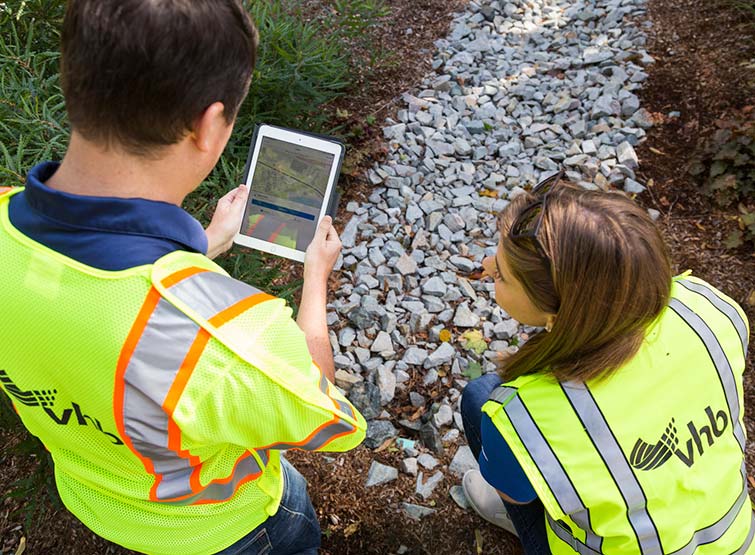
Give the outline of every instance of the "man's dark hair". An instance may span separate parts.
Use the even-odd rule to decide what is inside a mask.
[[[233,122],[247,92],[256,60],[258,33],[240,0],[68,0],[62,32],[61,78],[69,119],[73,128],[88,140],[109,145],[115,144],[139,155],[150,155],[164,146],[177,143],[192,129],[198,117],[214,102],[224,103],[226,122]]]

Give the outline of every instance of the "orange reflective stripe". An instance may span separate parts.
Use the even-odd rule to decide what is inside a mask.
[[[200,329],[170,388],[163,404],[163,408],[168,416],[168,448],[183,458],[189,459],[193,466],[201,464],[199,459],[191,454],[186,450],[181,450],[181,432],[173,418],[174,411],[189,379],[211,336],[206,330]]]
[[[13,187],[0,187],[0,196],[1,196],[13,190]]]
[[[219,327],[233,319],[246,311],[256,305],[269,300],[274,300],[276,297],[270,295],[265,293],[257,293],[245,298],[231,306],[223,310],[211,318],[209,319],[209,323],[215,327]]]
[[[154,474],[154,468],[151,460],[142,456],[135,448],[130,438],[126,433],[124,421],[124,401],[125,373],[135,349],[148,323],[150,317],[156,308],[161,298],[159,293],[155,288],[151,288],[147,295],[130,331],[120,353],[116,368],[114,399],[114,419],[121,438],[130,450],[140,459],[148,473]]]
[[[208,270],[202,268],[196,267],[189,267],[176,272],[165,278],[161,282],[164,287],[169,288],[186,279],[190,277],[203,272],[207,272]]]

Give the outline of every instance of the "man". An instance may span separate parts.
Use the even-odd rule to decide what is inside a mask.
[[[346,451],[364,438],[365,420],[332,385],[334,369],[325,313],[327,279],[340,252],[340,242],[329,218],[322,221],[307,253],[301,305],[296,323],[285,303],[229,277],[209,259],[229,248],[243,212],[248,191],[241,186],[221,199],[207,232],[179,206],[213,169],[230,136],[237,111],[247,92],[256,56],[257,32],[239,0],[69,0],[63,26],[61,77],[73,134],[63,163],[43,163],[31,170],[25,188],[0,191],[0,303],[5,327],[14,330],[14,340],[0,342],[0,382],[27,428],[41,439],[54,458],[57,487],[67,508],[94,532],[129,549],[156,554],[316,553],[321,533],[302,477],[280,456],[287,449]]]

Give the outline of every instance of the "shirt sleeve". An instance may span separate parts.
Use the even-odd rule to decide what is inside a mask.
[[[354,448],[364,439],[366,427],[365,419],[322,374],[309,353],[304,334],[292,318],[292,310],[281,300],[264,294],[258,300],[210,332],[205,346],[193,372],[185,387],[173,417],[183,433],[197,444],[233,443],[249,449],[298,449],[318,451],[345,451]]]
[[[482,448],[479,457],[480,470],[483,477],[489,484],[515,501],[521,503],[529,503],[536,499],[537,495],[521,466],[503,437],[498,431],[489,416],[483,412],[481,423]]]

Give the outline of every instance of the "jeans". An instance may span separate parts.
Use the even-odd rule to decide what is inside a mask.
[[[320,525],[307,492],[307,483],[300,473],[282,457],[281,463],[284,479],[284,489],[278,512],[234,544],[215,555],[317,555],[321,536]]]
[[[463,391],[461,403],[461,412],[465,434],[470,448],[477,459],[481,451],[481,424],[482,414],[481,409],[487,400],[491,392],[503,382],[497,374],[487,374],[470,382]],[[539,499],[527,504],[514,504],[503,501],[507,511],[516,529],[526,555],[546,555],[550,554],[545,526],[544,508]]]

